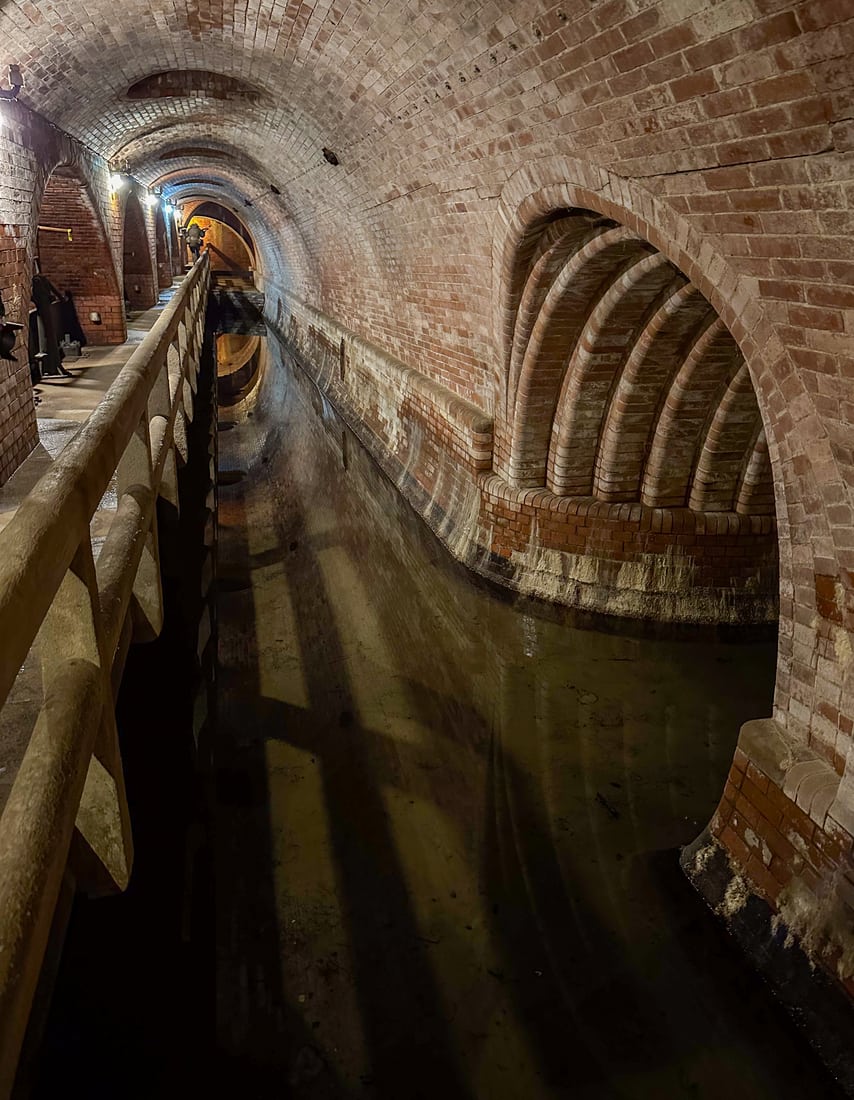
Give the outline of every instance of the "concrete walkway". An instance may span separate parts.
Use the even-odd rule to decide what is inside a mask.
[[[39,436],[39,444],[0,490],[0,530],[10,521],[20,503],[91,414],[122,368],[150,330],[180,285],[182,279],[176,279],[171,286],[160,292],[158,303],[149,310],[128,314],[128,339],[123,345],[86,347],[80,359],[67,359],[63,365],[71,372],[72,378],[52,377],[41,380],[34,392],[40,403],[36,407]],[[115,510],[116,500],[111,486],[92,522],[93,544],[97,555],[101,537],[110,520],[107,514]]]
[[[128,315],[128,341],[119,346],[85,348],[82,358],[64,363],[72,378],[51,378],[40,382],[36,392],[41,401],[36,409],[40,441],[24,462],[0,490],[0,531],[11,521],[19,505],[91,414],[135,349],[151,329],[180,284],[177,280],[169,288],[161,291],[157,305],[148,310]],[[40,650],[37,637],[0,714],[0,812],[5,803],[27,746],[43,697]],[[94,554],[97,558],[117,506],[117,498],[113,479],[92,519],[90,526]]]

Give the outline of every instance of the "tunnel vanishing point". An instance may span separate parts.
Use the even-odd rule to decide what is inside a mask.
[[[26,1095],[37,1071],[75,898],[106,914],[134,881],[135,810],[117,702],[134,656],[159,644],[172,607],[198,594],[187,724],[203,775],[219,699],[217,581],[217,453],[216,394],[218,372],[220,414],[290,362],[413,510],[488,597],[606,632],[643,636],[740,638],[778,627],[773,706],[734,729],[709,818],[670,847],[679,882],[716,932],[724,927],[744,969],[757,968],[844,1089],[854,1096],[854,307],[854,6],[845,0],[129,0],[13,0],[0,6],[0,62],[15,66],[0,99],[1,348],[14,343],[0,367],[0,1095]],[[582,1091],[543,1091],[547,1096],[676,1096],[677,1092],[622,1091],[604,1079]],[[260,445],[231,479],[258,477],[270,454]],[[206,229],[198,260],[187,248],[187,227]],[[294,1070],[281,1089],[313,1094]],[[171,705],[154,671],[146,693]],[[462,1092],[443,1094],[517,1098],[519,1091]],[[57,300],[38,298],[45,278]],[[278,405],[264,407],[274,433]]]

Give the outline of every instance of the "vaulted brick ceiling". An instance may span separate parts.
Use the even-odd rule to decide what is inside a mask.
[[[467,63],[478,34],[515,6],[505,1],[463,32],[464,24],[482,7],[478,2],[431,3],[325,0],[309,3],[275,0],[191,0],[187,4],[161,0],[85,0],[57,4],[54,0],[31,0],[2,6],[0,29],[7,55],[23,66],[27,82],[23,99],[60,126],[107,156],[127,159],[133,172],[149,183],[163,173],[157,157],[167,144],[213,143],[227,152],[240,154],[247,189],[270,176],[284,184],[325,168],[321,148],[334,147],[351,168],[376,160],[388,128],[403,128],[404,118],[428,101],[435,67],[459,53],[459,66]]]
[[[202,194],[199,184],[180,185],[182,178],[210,177],[209,195],[241,209],[288,285],[343,322],[434,377],[490,408],[494,397],[489,370],[497,349],[490,305],[497,199],[519,167],[554,156],[575,158],[613,187],[631,179],[713,243],[734,273],[755,279],[840,279],[841,255],[826,252],[825,236],[849,232],[850,218],[842,158],[851,150],[851,64],[854,24],[835,0],[656,0],[8,0],[0,5],[3,58],[23,66],[26,83],[21,100],[99,152],[123,162],[146,184],[164,182],[170,197]],[[825,323],[819,311],[789,315],[790,301],[769,283],[768,318],[800,326]],[[160,160],[164,152],[198,145],[224,155]],[[844,450],[848,422],[835,425],[837,402],[828,396],[832,429]],[[324,146],[338,154],[340,168],[323,160]],[[814,303],[806,289],[791,301]],[[245,197],[260,198],[252,210],[242,206]],[[799,246],[776,246],[795,235]]]

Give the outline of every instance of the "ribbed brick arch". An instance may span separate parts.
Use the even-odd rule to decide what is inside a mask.
[[[638,233],[595,210],[559,208],[529,229],[510,269],[511,292],[506,311],[509,372],[507,385],[508,479],[516,488],[544,487],[559,496],[581,496],[609,502],[639,502],[651,507],[689,508],[701,512],[773,513],[771,467],[753,457],[762,432],[761,416],[744,359],[736,343],[707,300],[682,272]]]
[[[122,297],[107,234],[84,178],[72,165],[64,164],[55,168],[48,179],[39,207],[37,251],[42,271],[59,290],[71,293],[82,329],[88,343],[95,345],[121,344],[126,337]],[[101,320],[91,321],[93,313]]]
[[[125,202],[123,244],[123,273],[125,298],[132,310],[148,309],[156,303],[157,297],[152,260],[143,212],[139,201],[134,193],[130,191]]]

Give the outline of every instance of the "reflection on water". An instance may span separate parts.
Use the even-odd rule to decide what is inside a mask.
[[[219,1038],[246,1096],[366,1097],[406,1098],[675,1097],[777,1098],[833,1095],[808,1053],[677,870],[676,848],[694,837],[715,809],[742,721],[769,713],[774,660],[772,643],[675,642],[572,628],[542,606],[515,608],[453,563],[312,387],[271,348],[268,369],[248,400],[221,414],[236,427],[220,436],[220,730],[215,748]]]
[[[233,334],[227,333],[216,336],[216,358],[218,399],[221,407],[228,407],[240,400],[241,395],[247,395],[258,381],[264,368],[267,351],[266,341],[256,334]]]

